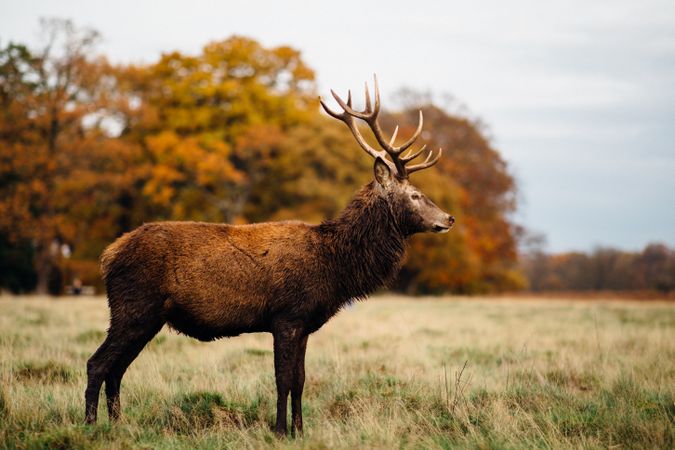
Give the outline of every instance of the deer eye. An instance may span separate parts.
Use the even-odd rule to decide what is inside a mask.
[[[415,193],[411,195],[411,198],[414,200],[418,200],[422,197],[419,194]]]

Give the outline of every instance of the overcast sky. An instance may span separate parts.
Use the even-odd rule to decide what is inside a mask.
[[[0,0],[0,45],[11,39],[27,43],[37,43],[38,17],[72,18],[77,25],[93,27],[103,34],[102,52],[115,62],[153,62],[164,51],[198,52],[205,43],[237,34],[253,37],[267,46],[289,45],[301,50],[305,61],[317,71],[320,91],[357,89],[376,71],[385,101],[401,86],[452,94],[488,125],[494,146],[502,153],[519,183],[521,204],[516,219],[531,229],[546,234],[550,251],[587,250],[601,244],[635,250],[654,240],[675,246],[675,0],[554,1],[355,1],[173,1],[15,1]]]

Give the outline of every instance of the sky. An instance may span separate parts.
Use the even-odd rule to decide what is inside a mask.
[[[377,72],[385,105],[391,103],[401,86],[452,96],[467,107],[469,114],[485,123],[493,145],[502,155],[519,185],[519,207],[514,219],[532,231],[545,234],[549,251],[589,250],[602,245],[635,251],[656,240],[675,247],[675,0],[552,1],[530,0],[498,1],[332,1],[166,1],[118,0],[114,2],[67,0],[56,1],[0,0],[0,46],[12,40],[30,44],[38,43],[39,17],[71,18],[77,25],[95,28],[104,36],[100,49],[114,62],[155,62],[161,53],[173,50],[195,54],[209,41],[224,39],[233,34],[249,36],[268,46],[289,45],[302,51],[303,58],[317,73],[320,94],[326,95],[331,87],[342,93],[351,88],[357,90]]]

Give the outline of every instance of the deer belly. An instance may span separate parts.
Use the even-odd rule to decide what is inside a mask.
[[[210,341],[221,337],[236,336],[243,333],[269,331],[261,306],[262,302],[252,298],[244,299],[231,299],[177,298],[173,297],[168,299],[165,305],[165,316],[169,326],[179,332],[203,341]]]

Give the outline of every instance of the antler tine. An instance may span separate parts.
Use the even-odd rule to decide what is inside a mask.
[[[419,150],[415,151],[412,150],[405,155],[401,157],[400,158],[402,162],[406,163],[411,161],[421,154],[425,149],[426,148],[426,144],[424,144]]]
[[[441,148],[436,156],[431,151],[423,163],[406,168],[405,165],[417,157],[427,148],[425,144],[418,150],[408,152],[405,156],[401,156],[402,152],[408,149],[420,135],[424,124],[423,111],[419,110],[419,119],[417,129],[407,141],[398,147],[394,145],[400,128],[396,127],[390,139],[385,139],[377,119],[380,111],[380,96],[378,80],[374,74],[374,103],[371,99],[368,84],[365,82],[365,109],[361,111],[353,110],[351,91],[348,91],[348,97],[346,102],[332,90],[330,91],[332,95],[343,110],[343,112],[339,114],[329,108],[319,96],[320,102],[325,111],[331,116],[342,121],[346,124],[361,147],[374,158],[381,158],[391,169],[395,169],[400,177],[407,178],[409,174],[429,167],[437,163],[442,153]],[[355,117],[364,120],[369,126],[378,143],[384,150],[377,150],[369,145],[361,134],[355,122]]]
[[[339,120],[344,121],[342,114],[339,114],[329,108],[323,100],[319,95],[319,100],[321,105],[326,112],[327,113],[334,118],[338,119]]]
[[[421,133],[423,126],[423,114],[421,109],[419,113],[418,127],[412,136],[403,144],[397,148],[399,154],[400,153],[410,147],[414,143]]]
[[[404,143],[398,147],[394,147],[393,145],[396,134],[398,130],[398,125],[396,128],[393,136],[388,146],[383,145],[387,150],[391,154],[395,154],[397,155],[408,149],[411,145],[412,146],[421,133],[423,125],[423,114],[420,109],[419,114],[418,127],[412,136]]]
[[[424,163],[422,163],[412,166],[406,168],[406,172],[408,175],[412,173],[432,166],[437,163],[440,158],[442,154],[442,148],[439,148],[438,154],[433,158],[432,158],[433,151],[430,151]]]
[[[378,142],[394,159],[413,144],[419,136],[422,130],[423,124],[423,115],[421,109],[419,112],[419,120],[417,129],[411,137],[403,144],[399,146],[393,146],[398,130],[398,126],[397,126],[391,139],[390,140],[386,140],[377,120],[380,104],[379,88],[376,76],[374,77],[375,89],[375,107],[371,114],[367,115],[367,117],[356,116],[366,121],[369,125]]]
[[[381,150],[377,150],[371,147],[365,140],[359,131],[354,119],[354,115],[344,106],[350,107],[351,103],[351,93],[348,94],[348,100],[346,105],[338,95],[331,91],[333,95],[345,111],[341,113],[337,113],[328,107],[321,97],[319,97],[320,104],[329,115],[345,123],[352,133],[359,145],[369,154],[376,159],[380,158],[393,170],[398,168],[396,165],[386,158],[387,153]]]
[[[389,142],[389,145],[392,146],[393,146],[394,143],[397,136],[398,131],[399,129],[398,124],[395,128],[395,129]]]
[[[374,80],[375,100],[375,105],[373,111],[373,112],[376,117],[379,112],[380,106],[380,100],[379,87],[377,78],[376,74],[373,74]]]
[[[354,110],[351,106],[351,93],[349,92],[348,102],[346,103],[331,89],[331,93],[337,102],[344,111],[348,114],[366,121],[369,121],[370,115],[365,113]]]

